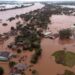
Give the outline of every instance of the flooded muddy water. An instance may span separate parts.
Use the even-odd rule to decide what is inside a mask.
[[[27,13],[31,11],[33,11],[37,9],[42,9],[40,8],[44,7],[44,5],[39,3],[36,3],[32,6],[28,7],[19,9],[15,9],[6,11],[0,11],[0,19],[6,20],[7,19],[10,17],[14,17],[14,16],[22,14]]]
[[[71,68],[60,65],[55,63],[54,57],[51,55],[56,51],[60,50],[65,47],[66,47],[68,51],[69,50],[75,52],[75,39],[67,40],[62,41],[57,38],[58,39],[52,40],[47,38],[43,38],[45,39],[42,39],[41,45],[42,49],[42,56],[40,58],[39,62],[34,66],[35,68],[39,73],[39,75],[57,75],[58,73],[63,74],[64,70],[67,69],[72,71],[75,72],[75,67]],[[52,24],[47,25],[49,26],[49,30],[53,32],[54,33],[58,32],[60,29],[66,28],[70,28],[71,26],[71,25],[75,24],[75,17],[73,16],[59,15],[53,15],[51,18]],[[28,12],[34,10],[41,7],[38,6],[40,5],[35,4],[35,6],[31,6],[30,8],[28,7],[24,9],[23,7],[23,9],[19,9],[6,11],[2,13],[1,11],[0,14],[0,18],[5,20],[6,19],[9,17],[14,16],[17,14],[19,14],[23,12]],[[10,30],[10,27],[13,26],[15,27],[15,22],[18,20],[14,20],[16,21],[13,21],[9,23],[8,22],[8,26],[4,27],[0,24],[0,33],[3,33]],[[13,41],[13,37],[10,38],[10,39],[6,41],[2,44],[0,45],[0,49],[3,50],[9,49],[7,48],[7,44]],[[0,63],[0,66],[4,66],[3,67],[5,70],[5,75],[9,75],[9,70],[8,63]],[[27,75],[32,75],[29,73],[27,73]],[[42,4],[41,8],[43,6]],[[8,13],[10,14],[7,14]]]
[[[50,30],[54,33],[55,32],[57,32],[62,29],[69,28],[74,25],[72,24],[75,24],[75,16],[71,16],[63,15],[53,15],[51,19],[52,24],[49,25]]]
[[[8,22],[7,19],[11,17],[15,17],[17,15],[24,14],[29,12],[32,11],[39,9],[42,9],[40,8],[44,7],[44,5],[39,3],[35,3],[34,5],[29,7],[18,9],[9,10],[5,11],[0,11],[0,19],[2,19],[2,22],[0,24],[0,34],[7,32],[9,32],[11,27],[14,26],[12,27],[16,27],[16,24],[17,20],[15,20],[12,22]],[[5,26],[2,26],[3,23],[7,23],[9,25]]]
[[[75,52],[75,39],[65,40],[61,41],[63,40],[59,40],[58,38],[54,40],[47,39],[43,39],[41,44],[42,46],[43,51],[42,56],[39,62],[36,66],[40,74],[41,75],[57,75],[58,73],[63,74],[64,70],[66,70],[67,69],[72,71],[75,72],[74,68],[75,70],[75,67],[71,68],[63,66],[64,65],[56,64],[54,58],[53,56],[52,58],[52,54],[56,51],[61,50],[64,48],[65,48],[69,51]],[[75,17],[73,16],[59,15],[53,15],[51,18],[52,24],[49,24],[49,28],[51,32],[52,31],[54,33],[58,32],[60,29],[70,28],[75,22]]]

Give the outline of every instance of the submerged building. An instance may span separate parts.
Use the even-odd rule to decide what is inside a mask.
[[[8,61],[9,59],[12,55],[10,52],[4,51],[2,52],[0,52],[0,61]]]

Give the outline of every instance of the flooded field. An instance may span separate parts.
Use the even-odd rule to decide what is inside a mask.
[[[35,67],[39,73],[39,75],[57,75],[58,73],[63,74],[63,73],[65,69],[72,70],[74,73],[75,71],[75,67],[71,68],[73,69],[57,64],[56,65],[54,58],[53,59],[52,54],[56,51],[60,50],[65,47],[68,48],[66,49],[74,52],[75,52],[75,39],[67,40],[62,41],[57,38],[58,39],[53,40],[45,38],[44,40],[43,38],[41,44],[42,48],[43,52],[42,50],[42,56],[41,56],[39,61],[38,64],[35,65]],[[39,8],[39,4],[35,4],[34,6],[29,7],[20,9],[5,11],[0,12],[0,19],[3,19],[3,21],[8,23],[8,26],[3,27],[1,22],[0,25],[0,33],[3,33],[7,31],[10,31],[10,27],[13,26],[15,27],[15,25],[17,21],[17,20],[10,22],[6,21],[7,18],[14,16],[18,14],[21,14],[22,12],[26,13],[30,11],[32,11],[36,9],[42,8],[44,6],[40,4],[40,6]],[[75,24],[75,16],[58,15],[57,15],[53,15],[51,18],[51,20],[52,24],[47,25],[49,26],[49,30],[53,32],[54,33],[58,32],[60,29],[69,28],[74,24]],[[10,51],[7,47],[8,44],[14,40],[12,36],[9,40],[5,41],[4,42],[4,43],[0,45],[0,50],[6,50],[6,49]],[[8,63],[2,63],[1,61],[0,66],[1,66],[5,68],[5,75],[9,75],[9,70]],[[27,72],[27,75],[31,75],[31,74]],[[28,53],[29,55],[31,54],[29,53]],[[8,13],[10,14],[7,14]]]

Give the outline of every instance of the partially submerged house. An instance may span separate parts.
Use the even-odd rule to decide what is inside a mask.
[[[42,33],[46,36],[49,36],[53,34],[50,32],[44,32]]]
[[[48,37],[52,36],[52,32],[48,31],[44,31],[42,34],[45,36],[43,37]]]
[[[0,52],[0,61],[8,61],[9,59],[12,55],[10,52],[4,51],[2,52]]]
[[[13,67],[17,68],[17,70],[23,71],[21,70],[26,70],[28,66],[27,64],[23,64],[19,63]]]
[[[28,67],[28,65],[26,64],[19,63],[15,65],[13,69],[11,69],[10,75],[22,75],[22,74]]]

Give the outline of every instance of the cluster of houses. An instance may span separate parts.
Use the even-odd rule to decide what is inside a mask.
[[[29,66],[26,64],[22,63],[18,63],[14,65],[10,70],[10,75],[22,75]],[[7,62],[12,58],[14,54],[6,51],[1,51],[0,54],[0,62]]]

